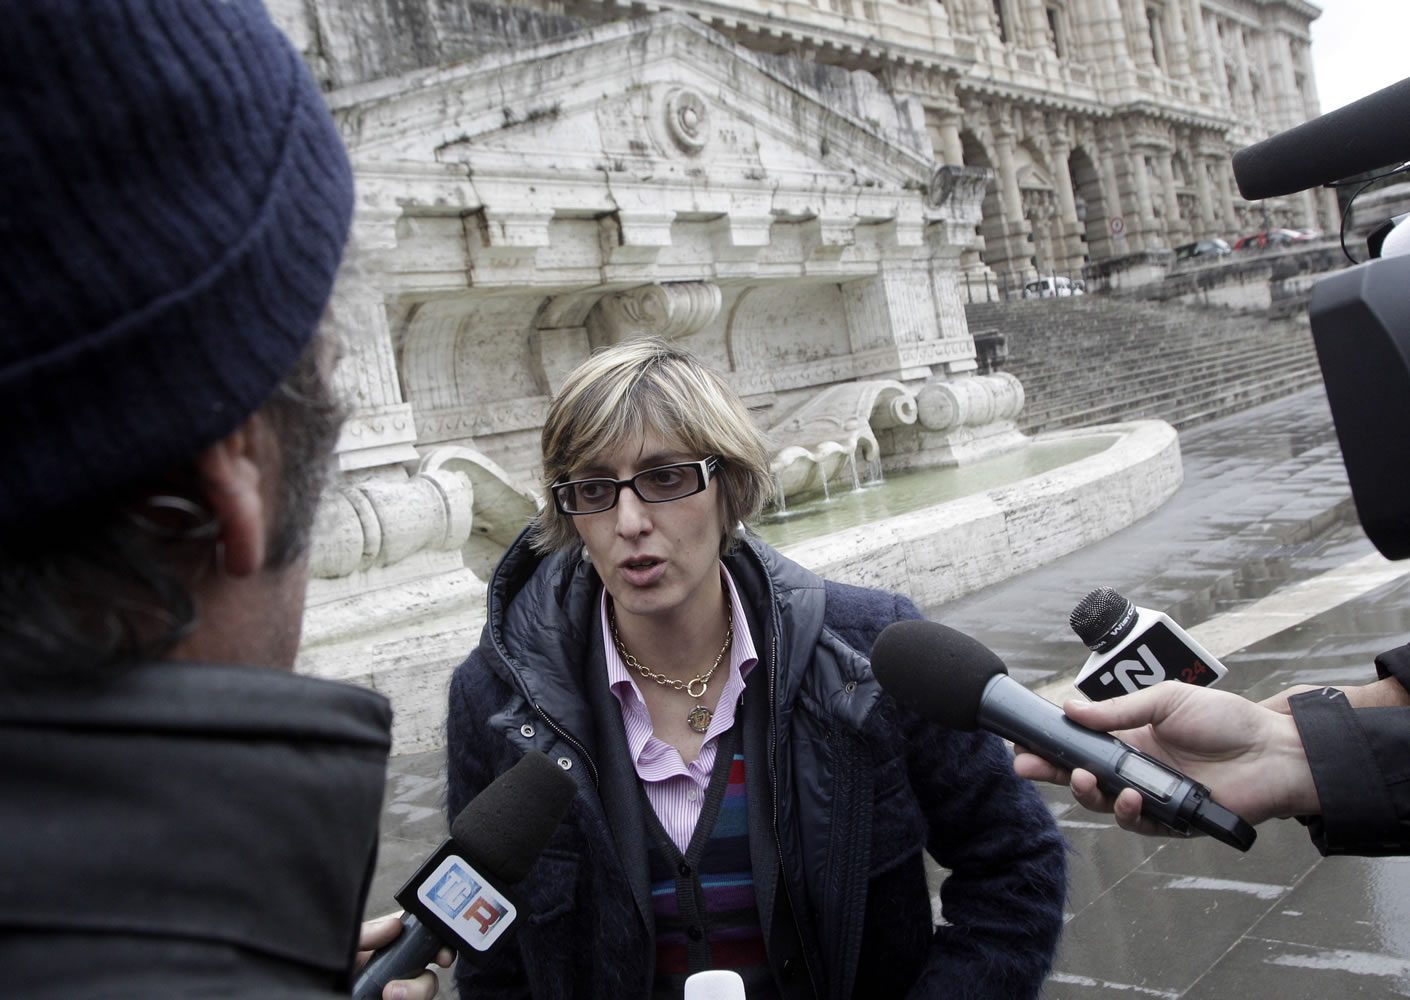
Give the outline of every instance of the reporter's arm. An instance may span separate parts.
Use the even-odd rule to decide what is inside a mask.
[[[1304,819],[1314,844],[1324,855],[1345,854],[1367,856],[1410,854],[1410,707],[1355,708],[1342,690],[1324,687],[1290,698],[1290,709],[1300,734],[1321,801],[1320,815]]]
[[[1387,677],[1362,685],[1343,686],[1336,688],[1345,695],[1351,708],[1394,707],[1410,707],[1410,693],[1401,681],[1393,677]],[[1263,706],[1285,714],[1290,714],[1289,699],[1295,695],[1322,690],[1323,686],[1303,684],[1293,686],[1259,702]]]

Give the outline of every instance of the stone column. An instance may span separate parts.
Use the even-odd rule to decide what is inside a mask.
[[[1123,7],[1128,46],[1137,68],[1148,69],[1154,67],[1154,56],[1148,20],[1144,3],[1140,0],[1124,0]]]
[[[1167,246],[1173,246],[1183,234],[1173,168],[1173,153],[1161,149],[1155,156],[1157,170],[1160,181],[1164,212],[1165,231],[1162,235]]]
[[[1236,38],[1235,47],[1237,92],[1234,96],[1235,109],[1250,117],[1253,113],[1250,55],[1244,44],[1242,27],[1234,27],[1234,33]]]
[[[1269,68],[1273,76],[1269,81],[1269,100],[1273,105],[1274,116],[1279,130],[1290,128],[1302,123],[1304,119],[1301,97],[1297,87],[1294,65],[1294,54],[1291,37],[1280,31],[1274,31],[1266,43],[1273,62]]]
[[[958,111],[947,111],[940,116],[937,125],[941,163],[952,166],[963,166],[963,154],[959,131],[961,117]]]
[[[1001,126],[995,129],[995,148],[998,161],[1000,191],[1006,217],[1009,223],[1023,219],[1022,202],[1014,159],[1015,134],[1011,127]]]
[[[1131,50],[1127,42],[1127,34],[1120,0],[1088,0],[1088,10],[1081,29],[1085,43],[1083,47],[1084,55],[1100,73],[1103,84],[1110,89],[1120,88],[1128,83],[1134,68]]]
[[[330,309],[338,328],[357,332],[344,338],[343,355],[332,377],[337,391],[354,406],[343,427],[336,451],[338,467],[343,473],[416,459],[416,433],[411,406],[403,401],[386,308],[379,290],[359,282],[349,287],[340,286]]]
[[[1147,156],[1142,149],[1132,149],[1127,158],[1128,167],[1131,172],[1138,208],[1139,218],[1135,220],[1127,218],[1127,231],[1135,236],[1140,249],[1150,249],[1152,235],[1156,226],[1154,209],[1147,165]]]
[[[1084,255],[1081,237],[1085,228],[1077,216],[1077,211],[1068,159],[1070,154],[1066,132],[1060,126],[1049,134],[1053,181],[1057,202],[1059,235],[1064,267],[1074,277],[1079,277]]]
[[[1317,217],[1322,231],[1327,234],[1337,234],[1340,229],[1340,208],[1336,194],[1332,188],[1317,188],[1318,210]]]
[[[1156,17],[1151,16],[1153,8],[1143,8],[1143,18],[1152,49],[1152,62],[1168,74],[1172,71],[1169,56],[1165,43],[1164,20],[1158,13]]]
[[[1184,19],[1185,8],[1181,0],[1171,0],[1166,8],[1167,46],[1166,51],[1169,61],[1166,72],[1174,79],[1185,80],[1191,77],[1190,50]]]
[[[1215,160],[1215,175],[1218,183],[1219,195],[1224,210],[1224,224],[1228,232],[1228,238],[1237,239],[1241,234],[1236,231],[1239,223],[1234,201],[1232,181],[1232,169],[1227,158]]]
[[[1059,210],[1064,221],[1078,222],[1072,182],[1068,161],[1070,150],[1064,137],[1054,134],[1051,138],[1051,163]]]
[[[1111,221],[1118,218],[1125,220],[1126,206],[1121,191],[1117,170],[1118,152],[1111,137],[1104,137],[1097,141],[1101,158],[1100,169],[1102,173],[1103,198],[1107,211],[1107,218],[1100,221],[1103,234],[1111,239],[1109,256],[1118,256],[1129,252],[1130,246],[1125,230],[1119,233],[1113,233],[1111,229]]]
[[[1210,43],[1210,35],[1204,22],[1202,6],[1200,0],[1181,0],[1187,15],[1187,45],[1193,77],[1201,84],[1218,92],[1218,88],[1211,72],[1213,66],[1218,63],[1217,52]]]
[[[1046,5],[1043,0],[1019,0],[1019,13],[1024,25],[1023,42],[1025,47],[1033,49],[1046,49],[1047,29]]]
[[[1215,228],[1213,195],[1208,176],[1208,157],[1196,156],[1193,162],[1197,195],[1199,202],[1199,216],[1195,236],[1218,235],[1213,232]]]
[[[998,166],[998,183],[1004,218],[1000,233],[1001,246],[986,246],[988,260],[995,269],[1008,272],[1008,283],[1022,282],[1030,272],[1030,227],[1024,215],[1022,198],[1014,158],[1015,133],[1011,125],[1002,122],[994,129],[994,143]]]
[[[996,0],[993,6],[987,11],[995,36],[1000,38],[1007,44],[1015,44],[1017,37],[1017,26],[1014,14],[1012,0]]]

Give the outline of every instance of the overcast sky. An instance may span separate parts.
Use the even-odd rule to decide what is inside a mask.
[[[1312,53],[1321,112],[1325,113],[1410,76],[1410,0],[1310,0],[1324,12],[1311,25]]]

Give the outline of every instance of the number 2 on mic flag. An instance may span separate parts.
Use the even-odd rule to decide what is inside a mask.
[[[1092,655],[1076,681],[1076,687],[1091,700],[1102,700],[1133,692],[1169,679],[1203,686],[1215,685],[1222,671],[1213,668],[1161,621],[1152,621],[1146,628],[1116,650],[1103,656]]]

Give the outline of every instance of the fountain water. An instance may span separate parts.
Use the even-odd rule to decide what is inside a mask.
[[[778,503],[784,507],[788,496],[816,492],[829,493],[831,480],[847,478],[856,486],[858,457],[879,469],[881,448],[875,433],[914,423],[918,417],[915,394],[899,381],[875,380],[832,385],[819,392],[768,429],[768,437],[776,449],[771,464],[778,490]]]
[[[922,607],[932,607],[1039,566],[1100,539],[1155,510],[1180,487],[1182,473],[1177,432],[1163,421],[1141,421],[1082,430],[1054,432],[1027,440],[1027,445],[969,465],[932,468],[888,476],[886,481],[833,500],[797,503],[786,512],[778,510],[760,526],[759,534],[791,558],[830,579],[907,593]]]
[[[1155,509],[1177,489],[1182,477],[1176,431],[1161,421],[1149,421],[1026,437],[1012,423],[1023,405],[1022,386],[1010,374],[998,374],[929,380],[914,390],[897,381],[880,380],[834,385],[822,390],[767,430],[777,449],[771,463],[779,493],[758,531],[764,539],[826,577],[909,593],[922,606],[935,605],[1036,566],[1096,540]],[[858,473],[859,455],[869,471],[864,484]]]

